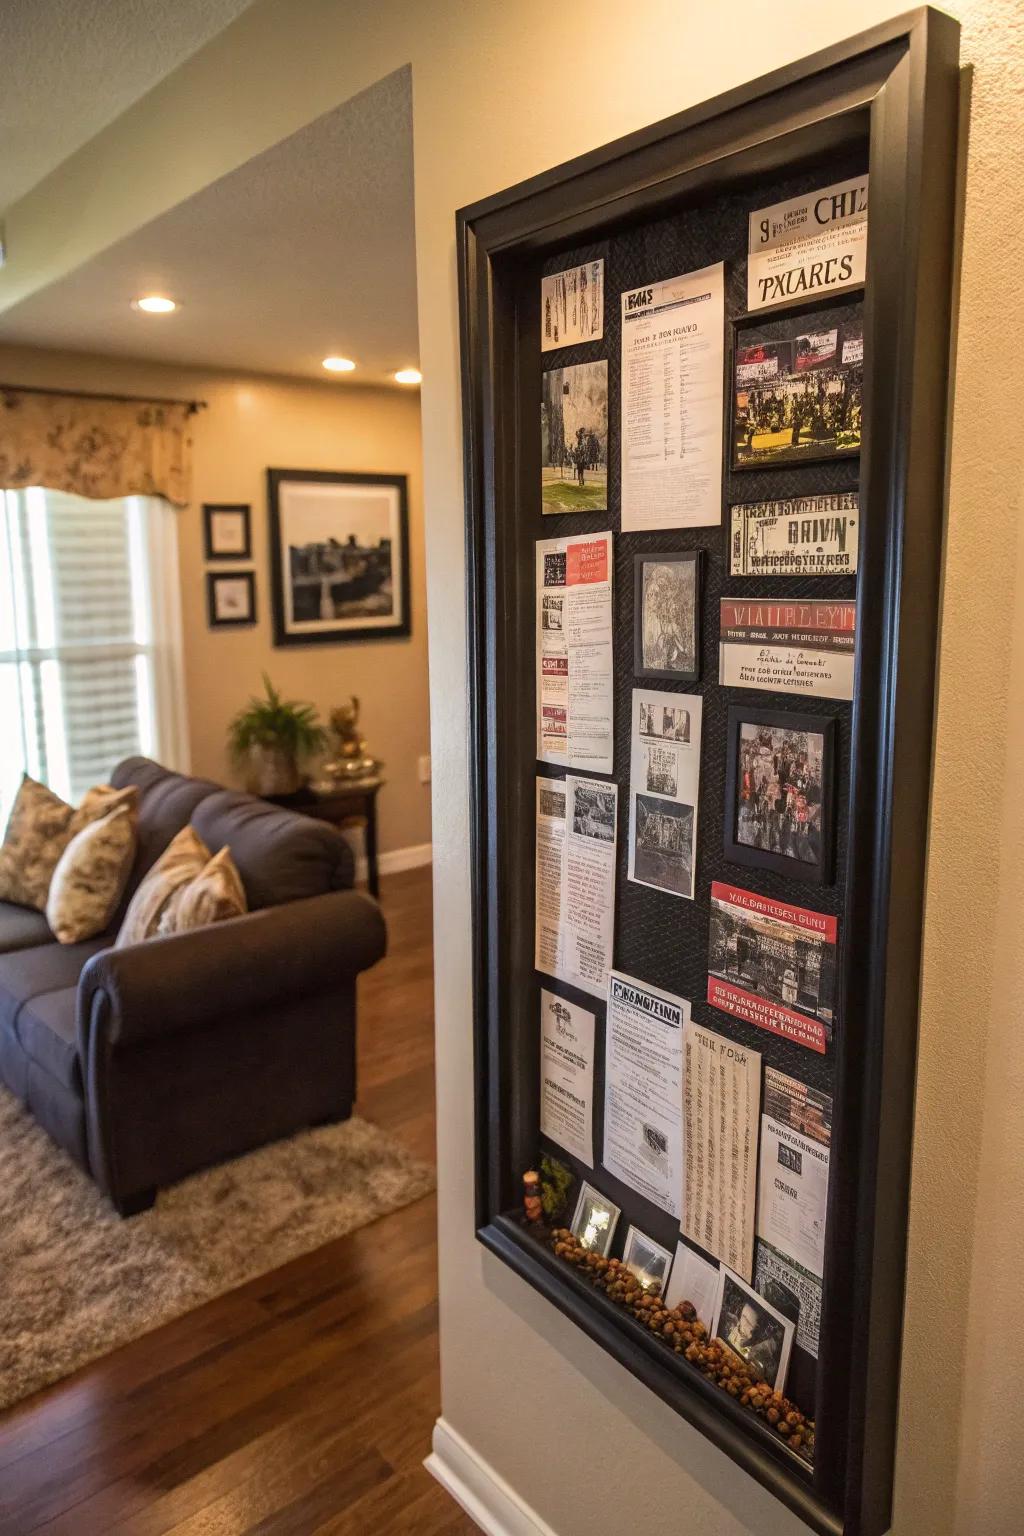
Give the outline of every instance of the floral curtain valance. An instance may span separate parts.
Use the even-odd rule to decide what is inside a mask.
[[[132,495],[162,496],[176,506],[186,505],[191,495],[191,407],[186,403],[128,401],[4,388],[0,392],[0,489],[19,490],[33,485],[99,500]]]

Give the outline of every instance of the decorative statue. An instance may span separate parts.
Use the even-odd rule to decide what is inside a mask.
[[[336,744],[336,753],[324,766],[324,773],[335,781],[368,776],[383,765],[367,753],[367,745],[358,728],[360,704],[357,697],[352,695],[348,703],[334,708],[329,717],[330,728]]]

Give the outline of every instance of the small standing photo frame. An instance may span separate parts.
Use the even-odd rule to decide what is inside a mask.
[[[251,560],[251,507],[247,504],[203,504],[204,533],[204,553],[206,560]]]
[[[583,1247],[602,1256],[608,1255],[621,1209],[608,1200],[590,1184],[583,1181],[570,1229]]]
[[[623,1262],[628,1270],[638,1279],[645,1292],[656,1284],[661,1295],[665,1294],[672,1263],[672,1255],[663,1247],[637,1228],[631,1225],[628,1230],[624,1247]]]
[[[724,830],[724,852],[729,861],[749,867],[770,870],[807,883],[829,884],[833,877],[833,809],[836,718],[735,705],[729,707]]]
[[[211,628],[244,626],[253,625],[256,621],[255,573],[251,571],[226,573],[207,572],[207,597],[208,623]]]
[[[779,1392],[783,1392],[795,1333],[794,1324],[738,1276],[721,1266],[712,1335],[747,1365],[755,1376]]]
[[[636,555],[634,561],[634,673],[637,677],[692,682],[700,678],[701,644],[701,590],[703,563],[701,550],[684,552],[655,552]]]

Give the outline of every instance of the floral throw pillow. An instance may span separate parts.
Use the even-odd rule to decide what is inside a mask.
[[[105,784],[88,790],[78,808],[70,806],[45,786],[25,775],[11,812],[0,853],[0,899],[45,912],[52,877],[65,848],[78,831],[121,806],[136,808],[138,793],[134,786],[119,790]]]
[[[137,843],[134,807],[122,805],[106,816],[83,827],[65,847],[52,877],[46,908],[47,922],[60,943],[73,944],[103,933],[114,914],[130,874]]]
[[[145,876],[131,898],[115,944],[116,948],[139,943],[157,935],[164,910],[180,889],[202,872],[211,859],[210,850],[190,825],[183,828],[173,839],[156,863]]]
[[[244,914],[247,910],[247,902],[241,877],[226,845],[214,856],[197,876],[177,891],[165,907],[161,917],[158,931],[161,936],[189,931]]]

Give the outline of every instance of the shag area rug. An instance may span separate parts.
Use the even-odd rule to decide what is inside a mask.
[[[419,1199],[434,1188],[433,1169],[414,1158],[380,1129],[358,1118],[302,1133],[197,1175],[159,1194],[155,1208],[130,1220],[120,1219],[93,1183],[48,1137],[12,1096],[0,1088],[0,1407],[5,1407],[209,1299]]]

